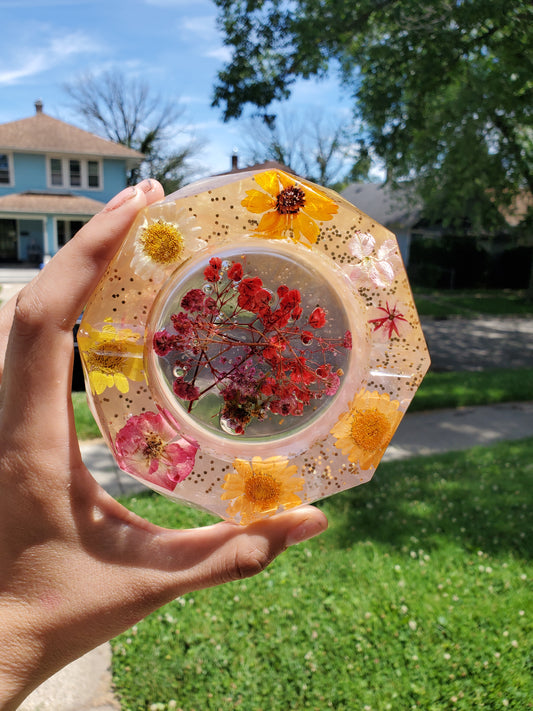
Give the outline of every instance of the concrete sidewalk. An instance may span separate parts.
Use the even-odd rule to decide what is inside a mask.
[[[404,418],[382,461],[386,461],[467,449],[477,445],[486,446],[497,442],[518,439],[533,436],[533,402],[474,407],[408,414]],[[36,690],[20,707],[20,711],[117,711],[121,707],[113,696],[110,669],[111,652],[109,644],[105,644],[66,667]],[[100,441],[81,443],[82,455],[87,466],[102,486],[114,496],[145,490],[143,486],[118,469],[106,445]]]

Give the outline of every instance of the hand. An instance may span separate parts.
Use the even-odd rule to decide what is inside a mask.
[[[140,209],[164,196],[160,185],[150,180],[120,193],[73,238],[19,294],[0,311],[0,371],[3,375],[0,391],[0,620],[0,709],[15,709],[32,690],[61,667],[124,630],[166,602],[187,592],[256,574],[289,545],[305,540],[327,528],[325,516],[313,507],[301,507],[245,528],[225,522],[195,530],[166,530],[133,515],[101,489],[82,462],[75,430],[70,394],[73,351],[72,329],[88,298]]]

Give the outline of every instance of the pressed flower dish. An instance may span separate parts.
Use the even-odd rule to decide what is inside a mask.
[[[187,187],[141,212],[87,305],[78,334],[89,402],[96,420],[120,468],[158,492],[245,525],[288,508],[313,501],[370,480],[429,365],[429,357],[395,237],[335,193],[278,169],[222,175]]]

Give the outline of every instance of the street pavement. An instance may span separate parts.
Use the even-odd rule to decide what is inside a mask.
[[[485,446],[501,441],[518,439],[533,436],[533,403],[508,403],[485,407],[473,407],[406,414],[383,459],[387,461],[467,449],[477,445]],[[514,368],[533,366],[533,319],[492,318],[423,320],[422,325],[426,337],[434,371],[477,370],[499,367]],[[104,644],[62,670],[31,694],[20,707],[18,711],[117,711],[121,707],[113,694],[110,668],[111,654],[110,644]],[[144,489],[142,485],[120,471],[102,440],[80,443],[84,462],[100,484],[113,496],[131,494]],[[38,270],[8,271],[0,268],[1,299],[5,300],[16,292]]]

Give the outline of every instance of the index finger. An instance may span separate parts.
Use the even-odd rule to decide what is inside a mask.
[[[127,188],[114,198],[101,212],[96,215],[59,251],[34,280],[24,287],[13,304],[8,305],[12,310],[12,326],[6,352],[2,398],[21,408],[35,404],[37,396],[45,401],[51,395],[51,385],[64,396],[70,386],[73,337],[72,330],[91,293],[103,274],[107,265],[122,241],[140,209],[163,197],[163,188],[155,181],[144,181],[137,186]]]

